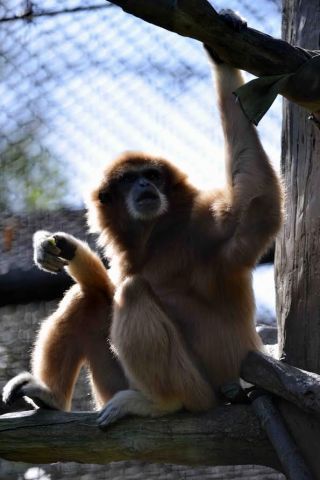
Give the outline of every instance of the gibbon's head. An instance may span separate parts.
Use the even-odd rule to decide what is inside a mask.
[[[95,225],[100,232],[111,224],[120,226],[123,231],[133,223],[144,223],[156,220],[167,214],[171,207],[173,197],[181,186],[187,188],[186,175],[164,159],[139,152],[126,152],[116,159],[105,171],[101,183],[93,192],[91,198],[91,205],[89,205],[89,223],[91,227]],[[94,220],[93,209],[96,217]]]
[[[119,203],[126,208],[127,212],[132,219],[147,221],[155,218],[165,213],[168,208],[168,202],[166,192],[166,188],[167,180],[165,171],[158,161],[154,159],[144,157],[140,154],[126,154],[113,164],[110,170],[106,172],[106,177],[98,193],[98,198],[101,204],[106,206],[114,204],[115,202]]]

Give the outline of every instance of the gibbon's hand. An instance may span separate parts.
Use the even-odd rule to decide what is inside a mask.
[[[221,19],[230,26],[234,31],[239,32],[247,28],[247,24],[246,20],[242,17],[241,17],[239,13],[234,11],[231,9],[223,9],[219,12],[219,16],[223,18]]]
[[[52,234],[52,233],[45,231],[38,231],[33,235],[34,259],[35,264],[42,270],[52,273],[58,273],[62,271],[63,267],[67,266],[70,260],[74,258],[77,246],[76,245],[76,240],[70,235],[61,232]]]
[[[247,23],[245,19],[241,17],[238,13],[230,9],[222,9],[219,13],[219,15],[224,22],[231,28],[236,32],[240,32],[247,28]],[[218,65],[224,63],[219,56],[211,46],[204,44],[204,47],[207,52],[212,60]]]

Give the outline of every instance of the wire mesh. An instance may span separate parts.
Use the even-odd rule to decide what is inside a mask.
[[[224,178],[222,139],[211,78],[205,55],[199,42],[165,31],[126,14],[119,8],[107,2],[67,0],[62,3],[54,0],[0,0],[0,127],[1,131],[0,144],[1,173],[0,178],[0,208],[11,211],[53,208],[63,205],[75,207],[82,205],[83,192],[94,183],[102,167],[121,151],[131,149],[149,150],[168,157],[187,172],[196,183],[206,188],[220,184]],[[256,5],[248,0],[226,2],[219,0],[213,4],[218,9],[223,7],[236,8],[248,21],[249,25],[278,37],[280,29],[280,8],[277,0],[266,0]],[[262,123],[262,136],[271,155],[277,162],[279,155],[280,110],[278,103]]]
[[[222,137],[210,71],[201,45],[197,42],[157,28],[126,14],[108,2],[95,0],[0,0],[0,211],[19,212],[68,206],[81,207],[83,191],[96,181],[101,168],[121,151],[129,149],[148,150],[166,156],[186,171],[198,185],[207,188],[221,184],[224,179]],[[281,478],[276,472],[260,473],[259,467],[249,467],[245,472],[237,467],[215,470],[203,467],[195,470],[174,466],[165,466],[113,464],[107,467],[57,463],[50,466],[27,466],[21,463],[11,464],[1,461],[0,477],[30,480],[70,478],[85,479],[150,478],[208,478]],[[254,3],[249,0],[217,0],[213,5],[218,8],[234,8],[246,17],[250,26],[275,36],[280,32],[280,6],[278,0],[264,0]],[[277,164],[280,150],[280,106],[279,101],[261,123],[260,131],[268,151]],[[19,305],[16,315],[20,322],[26,315]],[[9,325],[16,324],[13,313]],[[14,262],[21,265],[20,259],[15,257]],[[21,342],[19,338],[19,357],[21,353]]]

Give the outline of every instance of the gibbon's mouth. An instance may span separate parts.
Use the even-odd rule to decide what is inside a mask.
[[[152,191],[144,191],[136,200],[138,204],[143,204],[152,203],[159,200],[159,198],[157,194]]]

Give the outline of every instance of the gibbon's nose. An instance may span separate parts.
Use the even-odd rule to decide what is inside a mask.
[[[149,187],[150,185],[150,183],[146,178],[142,177],[140,178],[139,179],[139,187],[144,188]]]

